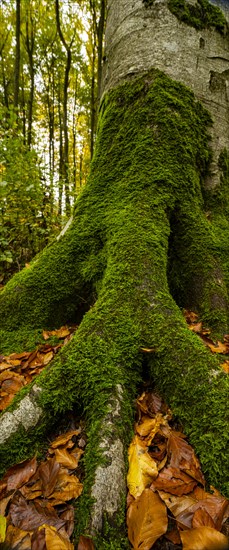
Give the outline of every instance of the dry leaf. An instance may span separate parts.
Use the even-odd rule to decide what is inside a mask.
[[[71,534],[72,535],[74,528],[74,524],[75,514],[74,507],[71,505],[67,505],[65,510],[60,514],[60,518],[65,521],[65,530],[70,538]]]
[[[49,498],[51,498],[51,503],[55,506],[69,500],[78,498],[82,492],[83,486],[79,481],[79,479],[75,476],[71,476],[64,472],[68,471],[61,469],[58,475],[57,482],[55,487],[55,491],[51,494]]]
[[[20,547],[20,550],[30,550],[31,548],[31,541],[30,534],[25,531],[11,525],[9,525],[7,529],[5,541],[9,546],[9,548],[15,548],[15,550]]]
[[[89,538],[82,535],[81,535],[79,539],[79,541],[77,550],[94,550],[94,544],[92,540],[92,539]]]
[[[27,460],[14,466],[9,469],[4,477],[7,481],[7,491],[15,490],[23,485],[28,482],[35,473],[37,469],[37,461],[35,457],[30,460]]]
[[[226,373],[229,374],[229,362],[228,360],[226,361],[222,364],[221,365],[221,366]]]
[[[168,456],[170,456],[170,460],[169,465],[175,468],[179,468],[203,485],[205,482],[203,474],[202,474],[199,461],[196,456],[192,447],[180,436],[179,432],[171,431],[168,441]]]
[[[67,535],[65,537],[58,533],[56,529],[50,526],[45,526],[45,536],[46,546],[47,550],[74,550],[74,546],[70,541]]]
[[[153,460],[139,442],[139,438],[135,435],[129,448],[128,456],[129,460],[129,469],[127,477],[127,485],[131,494],[136,498],[141,495],[142,491],[156,478],[158,474],[158,470],[156,462]]]
[[[141,495],[128,507],[127,515],[128,537],[135,550],[139,549],[144,550],[149,550],[157,539],[167,531],[168,521],[166,508],[157,493],[153,493],[150,489],[145,489]]]
[[[38,475],[41,481],[41,486],[43,493],[45,497],[49,497],[52,494],[56,484],[58,475],[60,470],[60,465],[56,461],[54,456],[52,459],[49,459],[45,462],[40,464],[38,471]]]
[[[139,410],[140,411],[149,416],[153,416],[158,412],[161,410],[162,404],[162,399],[159,395],[152,393],[148,392],[144,392],[137,400],[137,406]]]
[[[159,490],[163,490],[172,494],[173,495],[177,495],[179,496],[190,493],[196,486],[197,482],[189,476],[180,470],[169,466],[168,468],[164,468],[159,474],[156,480],[152,483],[151,487]]]
[[[198,528],[182,531],[180,533],[181,538],[183,546],[183,550],[228,550],[228,539],[223,534],[212,528],[203,526]]]
[[[27,503],[23,496],[17,493],[14,497],[10,505],[9,512],[11,516],[13,524],[17,527],[26,531],[33,531],[40,526],[44,524],[49,524],[55,526],[59,529],[64,526],[64,521],[58,518],[56,511],[51,507],[42,507],[38,501],[32,502]]]
[[[51,443],[50,448],[54,449],[59,447],[60,446],[64,445],[71,439],[75,436],[79,435],[81,432],[81,428],[77,428],[79,429],[69,431],[69,432],[62,434],[59,436]]]
[[[76,469],[78,466],[79,461],[82,454],[83,454],[83,450],[79,449],[77,453],[72,452],[71,454],[65,449],[56,449],[55,452],[55,457],[57,462],[70,469]]]
[[[192,526],[193,528],[197,528],[202,526],[206,526],[210,527],[215,528],[215,526],[214,522],[212,518],[206,510],[202,508],[198,508],[194,513],[192,520]]]

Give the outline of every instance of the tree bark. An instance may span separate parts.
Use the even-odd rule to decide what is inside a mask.
[[[227,330],[229,269],[228,176],[228,156],[224,150],[218,169],[221,179],[220,195],[206,194],[205,183],[210,176],[211,156],[208,132],[215,132],[210,115],[187,87],[156,68],[144,68],[137,76],[122,72],[112,88],[117,72],[103,84],[108,88],[100,107],[99,128],[89,181],[76,202],[73,221],[58,241],[48,248],[25,270],[15,276],[0,294],[1,322],[3,347],[8,330],[8,350],[12,333],[11,350],[39,328],[59,326],[66,322],[81,321],[74,337],[13,406],[1,416],[1,454],[4,464],[14,462],[19,455],[27,456],[58,416],[71,408],[84,411],[87,423],[88,441],[85,462],[86,477],[84,495],[80,500],[78,526],[79,533],[94,534],[97,548],[125,549],[124,494],[124,467],[127,445],[131,437],[132,408],[138,385],[142,378],[149,378],[173,409],[200,458],[208,480],[226,493],[228,489],[228,469],[226,463],[229,379],[220,366],[220,360],[209,352],[196,335],[187,328],[180,308],[196,307],[220,337]],[[128,19],[133,32],[133,20],[138,12],[141,23],[151,16],[141,1],[130,1],[117,4],[112,1],[108,4],[108,35],[119,55],[112,60],[114,73],[120,62],[119,41],[125,39]],[[153,28],[157,17],[157,29],[171,20],[176,27],[176,21],[162,1],[156,12],[151,11]],[[180,56],[181,61],[186,33],[198,32],[183,25],[183,40]],[[124,16],[124,28],[118,20],[116,29],[114,17]],[[153,349],[154,353],[143,352],[147,348]],[[111,24],[116,34],[111,37]],[[107,500],[107,486],[111,497]]]
[[[16,109],[18,108],[19,96],[19,90],[20,68],[20,38],[21,16],[20,18],[21,10],[21,2],[20,0],[16,0],[16,36],[15,57],[15,71],[14,76],[15,74],[14,85],[14,108]]]

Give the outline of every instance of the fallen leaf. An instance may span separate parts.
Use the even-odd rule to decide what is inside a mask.
[[[147,392],[143,392],[143,393],[137,400],[137,406],[139,410],[140,411],[149,416],[154,416],[157,412],[161,411],[162,403],[162,398],[158,395],[153,393]]]
[[[31,550],[31,541],[30,534],[25,531],[18,528],[10,524],[7,528],[5,543],[9,545],[9,548],[12,548],[16,550],[20,547],[20,550]]]
[[[50,526],[45,526],[45,536],[46,546],[47,550],[74,550],[74,545],[72,544],[67,536],[65,537],[58,533],[57,530]]]
[[[190,324],[188,325],[190,330],[191,330],[196,333],[201,333],[202,331],[202,322],[198,322],[200,323]]]
[[[228,360],[226,361],[222,364],[221,365],[221,366],[226,373],[229,374],[229,362]]]
[[[33,533],[31,539],[31,550],[46,550],[45,530],[45,528],[38,527]]]
[[[30,480],[31,477],[35,474],[37,467],[37,461],[35,457],[30,460],[27,460],[14,466],[9,469],[3,479],[7,479],[7,491],[15,490],[19,488]]]
[[[209,347],[213,353],[226,354],[229,352],[229,345],[226,343],[222,343],[221,341],[217,341],[216,345],[211,339],[206,337],[203,335],[201,335],[201,337],[205,345]]]
[[[171,466],[178,469],[179,468],[187,474],[195,479],[204,486],[205,482],[204,477],[201,471],[200,463],[196,456],[192,447],[180,436],[179,432],[171,431],[168,440],[168,456],[170,457],[169,464]]]
[[[57,505],[70,500],[74,498],[75,499],[79,497],[83,490],[83,486],[79,480],[76,476],[71,476],[66,473],[64,469],[63,471],[60,470],[54,492],[50,496],[52,505],[56,506]]]
[[[44,524],[49,524],[54,526],[58,529],[64,526],[64,521],[58,518],[56,511],[51,507],[42,507],[38,501],[32,502],[27,503],[23,496],[19,494],[16,494],[13,499],[10,505],[9,512],[11,516],[13,524],[17,527],[26,531],[33,531],[40,526]]]
[[[56,449],[55,451],[55,455],[56,461],[69,469],[76,469],[78,466],[79,461],[82,454],[83,454],[83,450],[79,449],[78,448],[78,453],[73,453],[72,451],[71,455],[66,449]]]
[[[82,535],[81,535],[79,539],[79,541],[78,545],[77,550],[94,550],[94,544],[92,540],[92,539],[89,538]]]
[[[214,522],[212,518],[206,510],[202,508],[198,508],[194,513],[192,520],[192,526],[193,528],[197,528],[202,526],[206,526],[210,527],[215,528],[215,526]]]
[[[67,505],[66,509],[60,514],[60,518],[65,521],[65,530],[67,533],[70,538],[73,532],[74,528],[75,511],[73,506],[71,505]]]
[[[136,435],[133,439],[128,451],[129,465],[129,469],[127,477],[127,485],[131,494],[136,498],[140,496],[144,489],[149,486],[152,480],[156,478],[158,474],[158,470],[156,462],[149,455],[139,441],[139,439]]]
[[[5,541],[6,531],[6,523],[7,525],[6,518],[2,515],[0,515],[0,542],[4,542]]]
[[[56,462],[55,457],[49,459],[45,462],[40,464],[37,475],[39,476],[41,483],[41,488],[45,497],[49,497],[53,492],[55,486],[57,482],[57,478],[60,470],[60,464]]]
[[[81,432],[81,428],[79,428],[75,430],[72,430],[64,434],[62,434],[59,436],[51,443],[50,448],[54,449],[60,447],[58,446],[64,445],[71,439],[75,436],[79,435]]]
[[[150,550],[156,540],[167,531],[168,521],[166,508],[157,493],[153,493],[150,489],[145,489],[139,497],[132,503],[130,505],[128,509],[127,514],[128,537],[135,550],[139,549],[144,550]]]
[[[228,550],[228,539],[223,534],[212,528],[203,526],[198,528],[182,531],[180,533],[181,538],[183,546],[183,550]]]
[[[48,353],[44,355],[43,361],[43,365],[45,365],[46,366],[52,359],[54,355],[53,351],[52,351],[48,352]]]
[[[168,468],[164,468],[159,474],[156,480],[152,482],[151,488],[159,490],[163,490],[172,494],[172,495],[176,495],[180,496],[192,492],[195,487],[197,482],[188,475],[180,470],[169,466]]]

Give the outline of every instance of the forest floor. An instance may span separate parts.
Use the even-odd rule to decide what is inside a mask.
[[[144,392],[136,399],[136,413],[133,438],[129,448],[129,469],[127,477],[127,528],[129,540],[134,549],[149,550],[226,550],[229,531],[229,502],[213,486],[208,487],[201,470],[201,466],[181,427],[161,397],[151,388],[148,382],[140,389]],[[84,452],[87,441],[84,420],[69,412],[36,455],[10,468],[0,482],[0,543],[7,543],[13,550],[73,550],[74,528],[77,521],[76,501],[83,491],[84,469]],[[4,410],[12,401],[19,390],[34,379],[52,360],[62,346],[68,343],[77,327],[65,326],[53,331],[43,331],[43,342],[34,350],[0,356],[0,411]],[[185,311],[185,317],[190,329],[198,334],[210,351],[222,355],[222,368],[229,374],[229,335],[221,342],[214,342],[211,338],[210,331],[202,326],[195,312]],[[78,550],[93,550],[94,544],[90,537],[82,535],[77,546]],[[153,353],[152,349],[143,349],[143,353]]]

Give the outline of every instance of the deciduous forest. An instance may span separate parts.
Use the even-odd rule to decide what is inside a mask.
[[[228,424],[229,353],[229,51],[229,9],[225,0],[0,0],[0,473],[0,549],[33,550],[227,550],[229,529]]]

